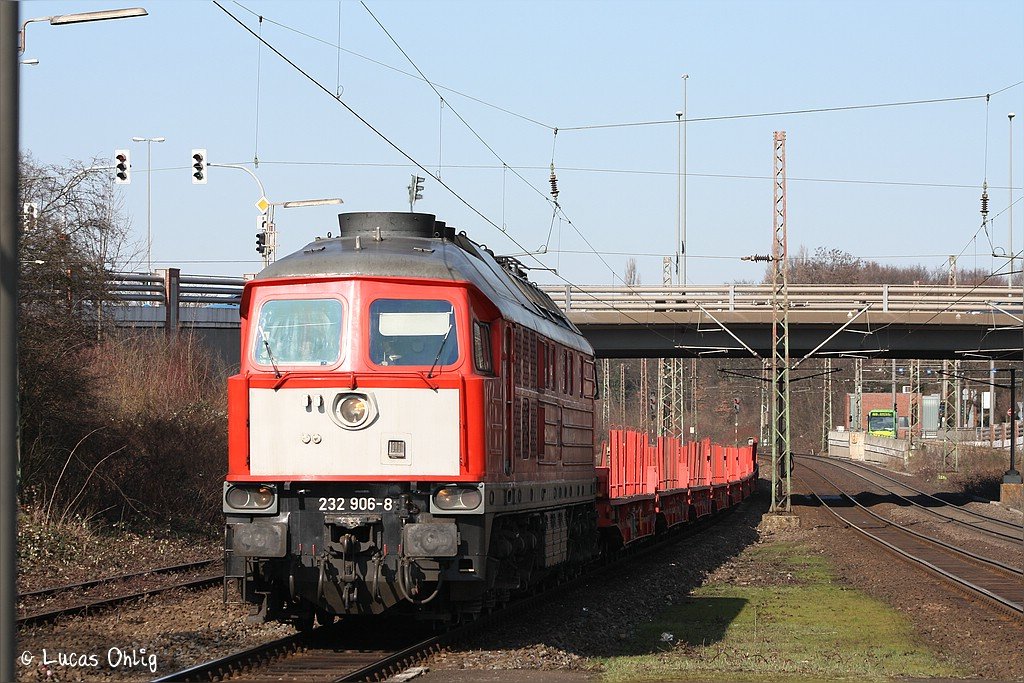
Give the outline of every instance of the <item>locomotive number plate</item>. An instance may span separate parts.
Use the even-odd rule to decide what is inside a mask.
[[[394,498],[377,498],[361,496],[353,497],[319,497],[317,510],[325,512],[391,512],[398,509],[398,501]]]

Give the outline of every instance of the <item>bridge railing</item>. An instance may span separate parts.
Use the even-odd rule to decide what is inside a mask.
[[[234,277],[181,275],[179,269],[169,268],[153,274],[135,273],[115,273],[110,276],[108,293],[112,301],[125,304],[143,304],[133,310],[138,314],[134,316],[125,315],[123,309],[117,317],[126,322],[148,325],[161,325],[169,330],[176,329],[183,318],[192,321],[198,318],[196,309],[217,307],[233,309],[233,321],[230,314],[217,317],[224,318],[221,322],[237,324],[237,308],[240,302],[245,278]],[[158,307],[163,310],[155,311],[145,307]]]
[[[976,315],[996,313],[996,307],[1019,314],[1022,308],[1021,294],[1005,287],[986,287],[927,285],[789,285],[788,294],[790,310],[837,311],[857,310],[870,304],[872,312],[892,313],[911,312],[946,312]],[[698,312],[702,308],[712,311],[764,311],[772,306],[772,285],[734,285],[689,286],[546,286],[541,288],[565,311],[661,311]]]

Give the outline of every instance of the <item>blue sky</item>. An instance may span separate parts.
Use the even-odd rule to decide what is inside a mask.
[[[254,246],[258,187],[243,171],[213,168],[207,186],[192,186],[188,166],[191,148],[207,148],[211,162],[253,164],[272,202],[342,196],[347,211],[408,210],[406,186],[415,167],[331,96],[336,95],[399,147],[449,184],[472,209],[428,176],[418,210],[432,213],[503,254],[547,247],[547,253],[523,262],[557,269],[560,276],[538,269],[532,276],[541,283],[610,284],[635,254],[643,284],[661,283],[662,255],[672,255],[677,228],[677,124],[574,130],[583,125],[676,120],[687,80],[687,280],[698,285],[761,279],[763,267],[739,261],[739,256],[770,251],[772,234],[772,134],[786,130],[790,249],[838,248],[865,258],[940,266],[957,253],[963,268],[1006,268],[990,256],[993,247],[1009,248],[1009,112],[1016,112],[1013,163],[1017,199],[1024,194],[1024,84],[983,99],[795,115],[704,121],[700,118],[984,95],[1024,81],[1024,4],[1018,1],[940,2],[410,2],[367,0],[367,6],[417,66],[413,67],[360,2],[343,1],[337,1],[220,3],[324,86],[326,93],[264,46],[212,2],[94,2],[21,2],[22,19],[142,4],[150,12],[146,18],[66,26],[28,25],[26,57],[41,63],[21,68],[21,146],[45,164],[112,156],[114,148],[132,149],[133,182],[119,189],[144,259],[146,234],[146,147],[132,136],[166,136],[167,142],[152,145],[153,267],[180,267],[183,273],[236,275],[260,270]],[[280,256],[300,248],[315,236],[337,231],[336,207],[277,210]],[[564,220],[553,220],[547,193],[551,158],[557,170]],[[979,197],[986,170],[991,196],[991,242],[980,228]],[[446,107],[428,84],[408,75],[418,68],[431,80],[519,116],[445,90]],[[1015,249],[1024,248],[1024,200],[1014,206]]]

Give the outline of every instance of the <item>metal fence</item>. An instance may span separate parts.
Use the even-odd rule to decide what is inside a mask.
[[[237,324],[237,310],[245,282],[245,278],[235,277],[181,275],[178,268],[169,268],[153,274],[127,273],[116,273],[111,276],[108,291],[110,299],[119,303],[140,305],[136,307],[124,307],[118,317],[126,322],[149,324],[161,323],[168,330],[176,329],[183,320],[196,324],[204,316],[197,315],[203,309],[233,309],[233,321],[231,315],[209,316],[214,326],[220,326],[217,321]],[[136,315],[126,315],[125,308],[132,308]],[[157,306],[163,311],[153,311]]]

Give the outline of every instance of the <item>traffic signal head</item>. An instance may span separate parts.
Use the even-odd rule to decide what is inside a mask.
[[[266,231],[261,231],[256,233],[256,251],[262,255],[266,253]]]
[[[114,180],[115,184],[121,184],[125,185],[130,184],[130,154],[128,149],[120,149],[114,151],[115,171],[115,175]]]
[[[206,149],[192,149],[192,184],[207,184],[207,153]]]
[[[412,205],[415,201],[423,198],[421,194],[424,188],[423,184],[426,178],[415,175],[412,175],[410,184],[408,188],[410,205]]]

